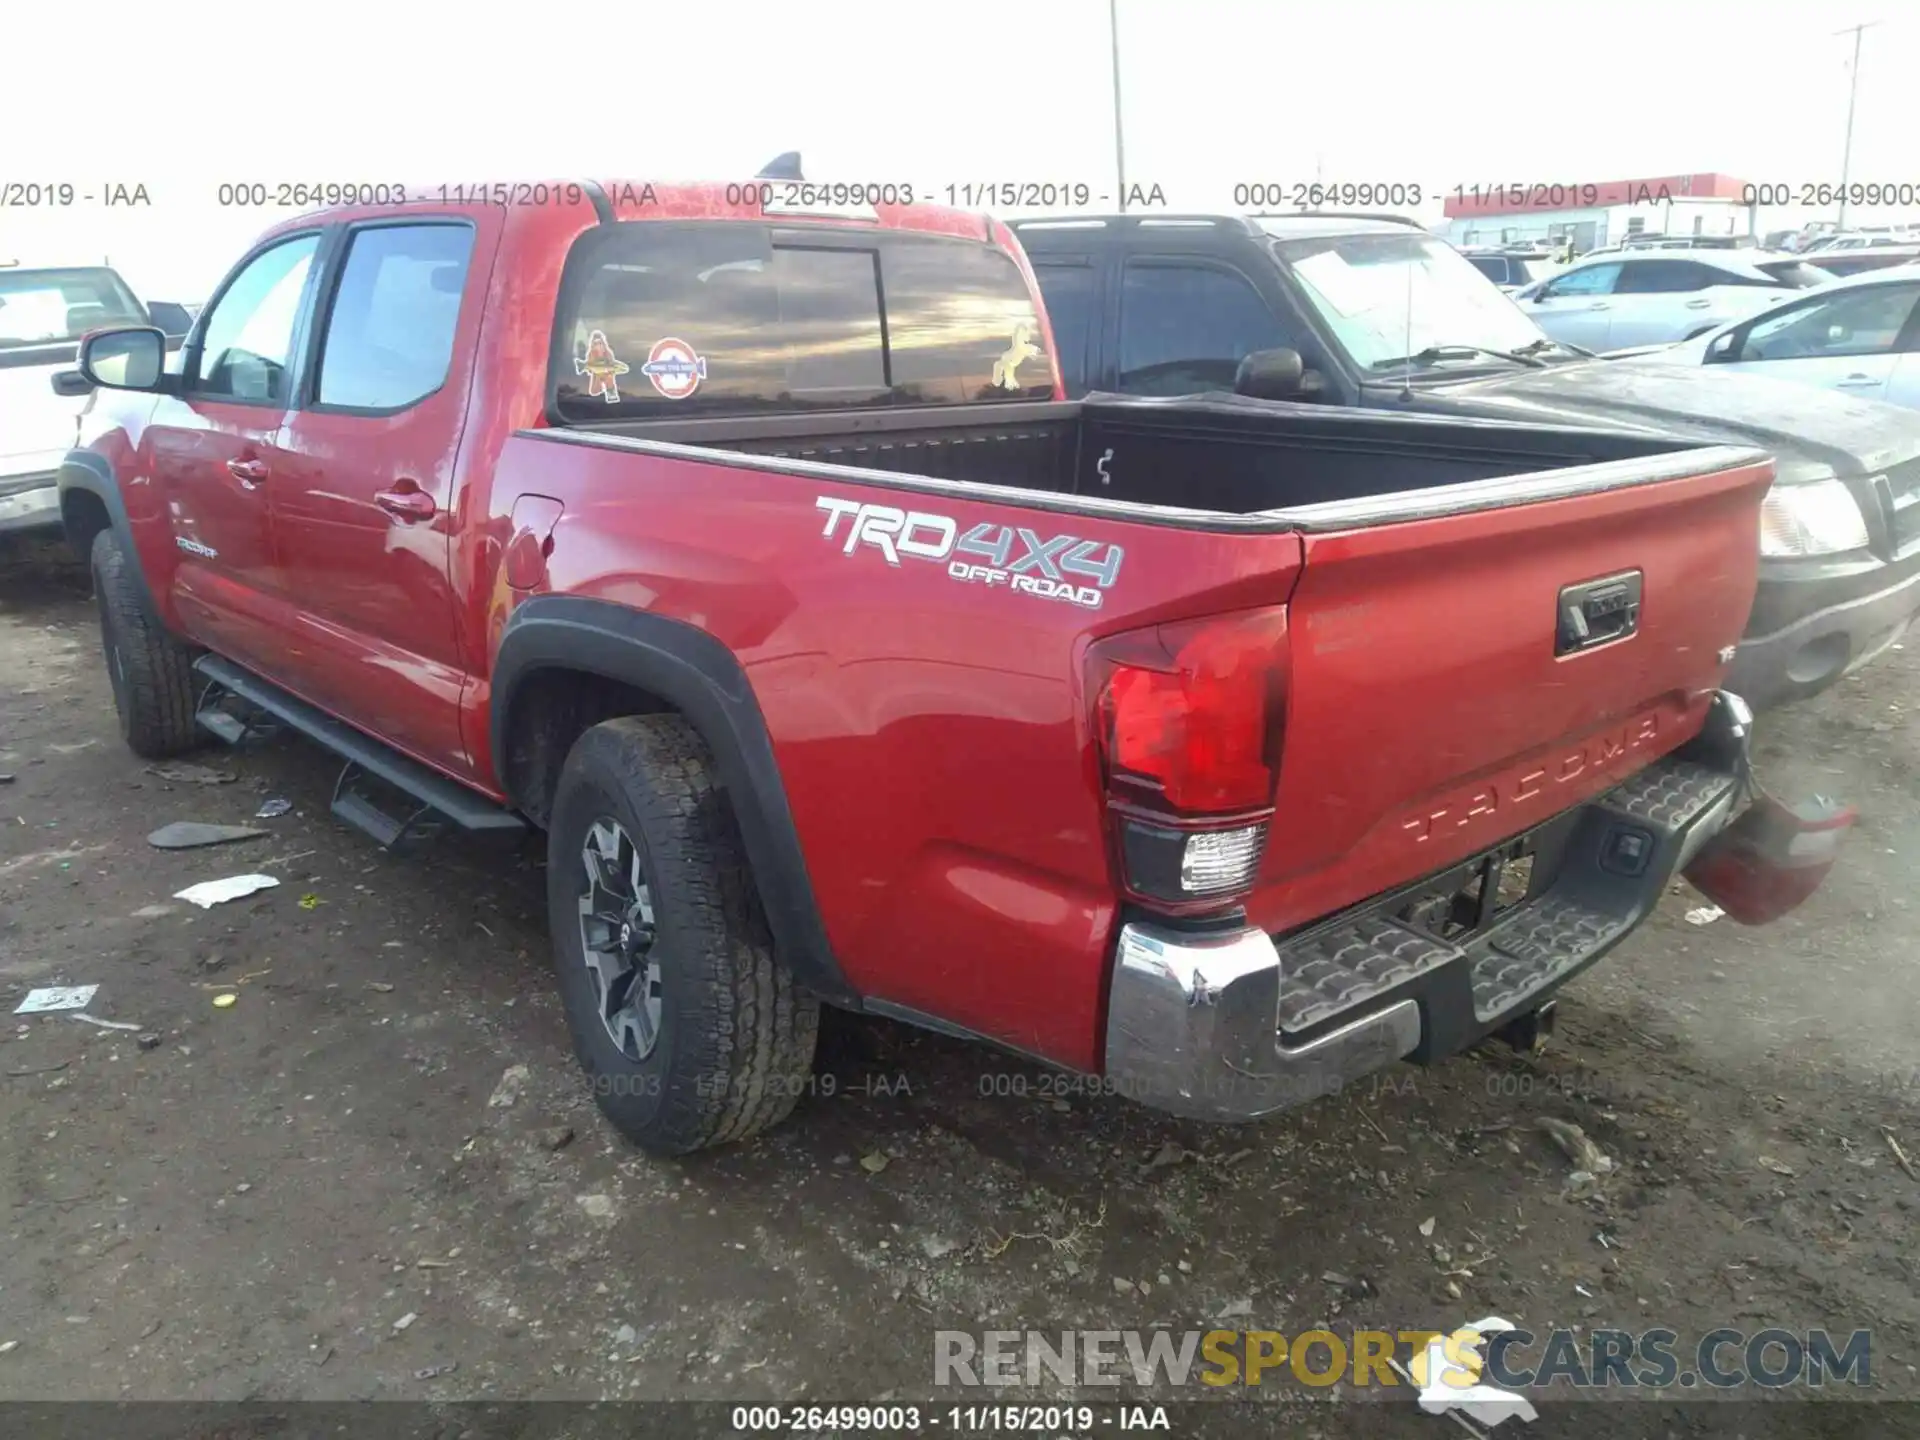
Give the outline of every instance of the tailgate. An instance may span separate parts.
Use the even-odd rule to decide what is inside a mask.
[[[1290,602],[1291,676],[1276,812],[1249,917],[1272,932],[1290,928],[1477,854],[1616,783],[1695,733],[1748,619],[1756,582],[1760,505],[1774,468],[1759,451],[1710,447],[1287,513],[1304,526],[1304,570]]]

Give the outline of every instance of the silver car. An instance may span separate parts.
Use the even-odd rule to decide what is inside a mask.
[[[1830,280],[1832,276],[1796,256],[1757,250],[1697,250],[1680,253],[1624,252],[1618,255],[1590,256],[1554,276],[1516,291],[1513,297],[1548,336],[1560,342],[1596,352],[1674,342],[1713,330]]]
[[[1698,366],[1703,364],[1835,390],[1844,394],[1920,409],[1920,265],[1907,265],[1840,279],[1766,312],[1689,341],[1624,358],[1637,363]]]

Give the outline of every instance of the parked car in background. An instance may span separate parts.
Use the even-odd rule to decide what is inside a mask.
[[[1547,279],[1562,267],[1547,252],[1498,250],[1467,248],[1461,252],[1472,265],[1504,292],[1510,293],[1532,283]]]
[[[1651,369],[1601,360],[1542,334],[1530,306],[1515,305],[1443,240],[1384,217],[1320,214],[1261,219],[1238,216],[1066,216],[1013,222],[1042,285],[1070,395],[1096,390],[1167,396],[1212,389],[1273,399],[1558,423],[1631,425],[1759,446],[1774,453],[1780,476],[1767,503],[1757,600],[1728,684],[1759,707],[1816,693],[1893,644],[1920,606],[1920,416],[1897,408],[1707,367]]]
[[[1599,257],[1589,255],[1553,277],[1515,291],[1514,298],[1548,337],[1596,351],[1672,342],[1708,331],[1833,278],[1801,259],[1772,252],[1706,250],[1684,255],[1628,253]]]
[[[1920,266],[1910,265],[1839,280],[1766,312],[1679,344],[1620,357],[1640,363],[1695,366],[1703,364],[1842,391],[1850,395],[1920,410]]]
[[[186,307],[159,302],[144,304],[114,269],[103,267],[16,268],[0,268],[0,532],[59,528],[60,516],[55,480],[59,462],[73,443],[85,393],[58,394],[52,382],[55,375],[73,368],[80,336],[91,329],[124,324],[151,324],[164,331],[176,351],[192,321]]]
[[[1896,246],[1874,246],[1833,252],[1821,251],[1811,260],[1819,269],[1837,278],[1908,265],[1920,262],[1920,244],[1907,243]]]

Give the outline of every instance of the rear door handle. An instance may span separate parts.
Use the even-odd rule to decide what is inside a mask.
[[[1595,302],[1587,308],[1592,311],[1604,311],[1610,309],[1610,304],[1606,302]]]
[[[1710,307],[1711,301],[1704,298],[1699,298],[1685,302],[1685,308],[1694,309],[1704,309]]]
[[[1847,376],[1835,383],[1842,385],[1871,385],[1881,383],[1874,377],[1860,373],[1856,373]]]
[[[250,487],[260,484],[267,478],[267,467],[261,460],[249,459],[230,459],[225,462],[227,470],[244,484]]]
[[[379,507],[398,518],[411,522],[433,518],[437,508],[433,496],[409,483],[376,493],[374,500]]]

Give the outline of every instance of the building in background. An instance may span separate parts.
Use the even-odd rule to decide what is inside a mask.
[[[1532,243],[1562,245],[1570,238],[1577,253],[1620,243],[1635,235],[1750,237],[1754,234],[1752,206],[1742,202],[1754,193],[1749,183],[1716,172],[1629,180],[1518,185],[1497,183],[1459,185],[1444,199],[1444,237],[1459,246],[1490,246]]]

